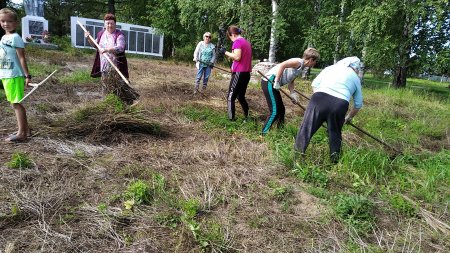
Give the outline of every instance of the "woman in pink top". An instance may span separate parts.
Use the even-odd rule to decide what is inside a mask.
[[[227,35],[233,43],[232,48],[232,52],[229,52],[223,49],[225,55],[233,60],[233,63],[231,68],[232,74],[229,87],[227,99],[227,106],[228,116],[230,120],[235,120],[235,100],[237,98],[243,109],[245,118],[247,118],[249,113],[249,108],[245,96],[246,91],[250,78],[250,73],[252,69],[251,60],[252,62],[252,51],[251,44],[246,39],[241,36],[242,30],[236,26],[230,26],[227,30]]]

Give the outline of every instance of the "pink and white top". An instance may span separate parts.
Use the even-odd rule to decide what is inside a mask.
[[[105,31],[101,36],[99,43],[100,48],[109,48],[114,47],[116,52],[112,53],[103,53],[107,54],[114,64],[117,65],[117,59],[116,55],[125,51],[125,38],[123,34],[119,32],[115,32],[111,34]],[[110,66],[109,62],[106,59],[102,53],[100,56],[101,70],[103,72],[107,70]]]

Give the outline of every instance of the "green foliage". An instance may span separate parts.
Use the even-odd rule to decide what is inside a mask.
[[[284,200],[285,200],[291,196],[292,196],[293,192],[293,187],[290,185],[283,186],[278,183],[271,181],[269,181],[268,186],[272,189],[272,193],[271,193],[276,199],[281,201]]]
[[[200,204],[198,200],[194,199],[187,199],[189,200],[182,201],[180,206],[183,213],[183,219],[185,220],[189,220],[195,218],[200,209]]]
[[[193,57],[193,53],[197,44],[193,43],[191,44],[186,45],[176,48],[175,52],[175,56],[174,59],[180,61],[191,61]]]
[[[117,113],[124,112],[124,111],[126,107],[122,100],[117,96],[113,94],[109,94],[104,98],[103,103],[105,106],[114,108],[114,111]]]
[[[347,195],[339,194],[334,199],[334,210],[338,218],[345,222],[348,225],[353,228],[358,232],[366,233],[366,232],[370,231],[375,220],[375,218],[372,212],[372,209],[374,205],[370,200],[363,196],[359,195]]]
[[[87,106],[76,111],[75,110],[74,116],[74,120],[79,123],[88,121],[88,119],[95,115],[96,115],[103,112],[105,108],[100,104],[95,105],[97,106],[91,106],[93,105]]]
[[[155,221],[159,224],[173,229],[177,227],[182,221],[180,216],[174,213],[163,213],[155,216]]]
[[[33,166],[33,162],[32,161],[26,153],[20,152],[15,152],[12,156],[11,160],[6,164],[7,166],[8,167],[14,169],[27,169],[32,167]]]
[[[101,213],[105,213],[106,212],[108,207],[107,206],[105,203],[101,203],[97,206],[97,210]]]
[[[269,220],[268,219],[267,215],[257,214],[253,214],[248,220],[249,226],[254,229],[258,229],[263,228],[265,224],[267,224]]]
[[[407,216],[408,217],[414,217],[417,215],[418,211],[418,207],[412,204],[409,200],[405,199],[402,195],[397,193],[398,194],[391,195],[389,201],[392,207],[395,209],[400,213]]]
[[[311,165],[295,163],[292,172],[293,173],[299,178],[303,181],[307,183],[310,183],[315,186],[321,188],[326,188],[327,185],[329,180],[327,174],[327,172],[317,166],[313,165]]]
[[[75,121],[80,122],[85,122],[89,120],[94,116],[98,114],[103,114],[106,112],[116,113],[120,113],[124,112],[127,108],[124,103],[120,99],[120,98],[113,94],[108,94],[102,102],[95,104],[91,104],[84,107],[74,112],[74,117]]]
[[[208,221],[201,224],[202,231],[200,236],[198,240],[203,250],[209,252],[233,252],[232,244],[230,240],[227,236],[227,231],[223,228],[221,224],[213,221]]]
[[[84,151],[79,149],[75,149],[77,150],[74,150],[74,156],[75,158],[84,159],[88,158],[88,154]]]
[[[389,170],[395,169],[399,164],[390,161],[389,155],[382,150],[377,150],[361,148],[350,148],[344,152],[341,159],[342,167],[339,167],[344,171],[348,171],[353,172],[364,178],[368,177],[375,180],[382,180]]]
[[[11,215],[14,216],[19,216],[21,213],[21,211],[19,207],[15,202],[13,205],[12,203],[10,210],[11,208]]]
[[[152,196],[151,195],[151,189],[149,185],[145,182],[141,180],[136,180],[128,185],[127,189],[124,194],[124,197],[127,202],[128,206],[136,204],[149,204],[151,200]]]

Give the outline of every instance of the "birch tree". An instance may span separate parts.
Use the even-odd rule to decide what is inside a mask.
[[[278,11],[278,5],[276,0],[272,0],[272,12],[271,31],[270,37],[269,56],[269,62],[271,63],[275,63],[276,59],[277,40],[276,35],[276,23]]]

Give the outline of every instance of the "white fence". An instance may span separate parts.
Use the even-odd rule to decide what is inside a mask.
[[[149,55],[163,57],[163,44],[164,36],[162,35],[156,34],[154,28],[117,22],[117,29],[121,30],[125,36],[127,44],[126,49],[126,53]],[[104,25],[104,21],[102,20],[77,17],[71,16],[71,40],[72,46],[79,48],[92,48],[85,37],[82,28],[77,23],[77,19],[84,25],[94,38],[96,38],[97,33],[103,29]]]
[[[450,78],[447,76],[445,76],[429,75],[422,74],[418,76],[420,77],[420,78],[434,81],[443,82],[450,82]]]

